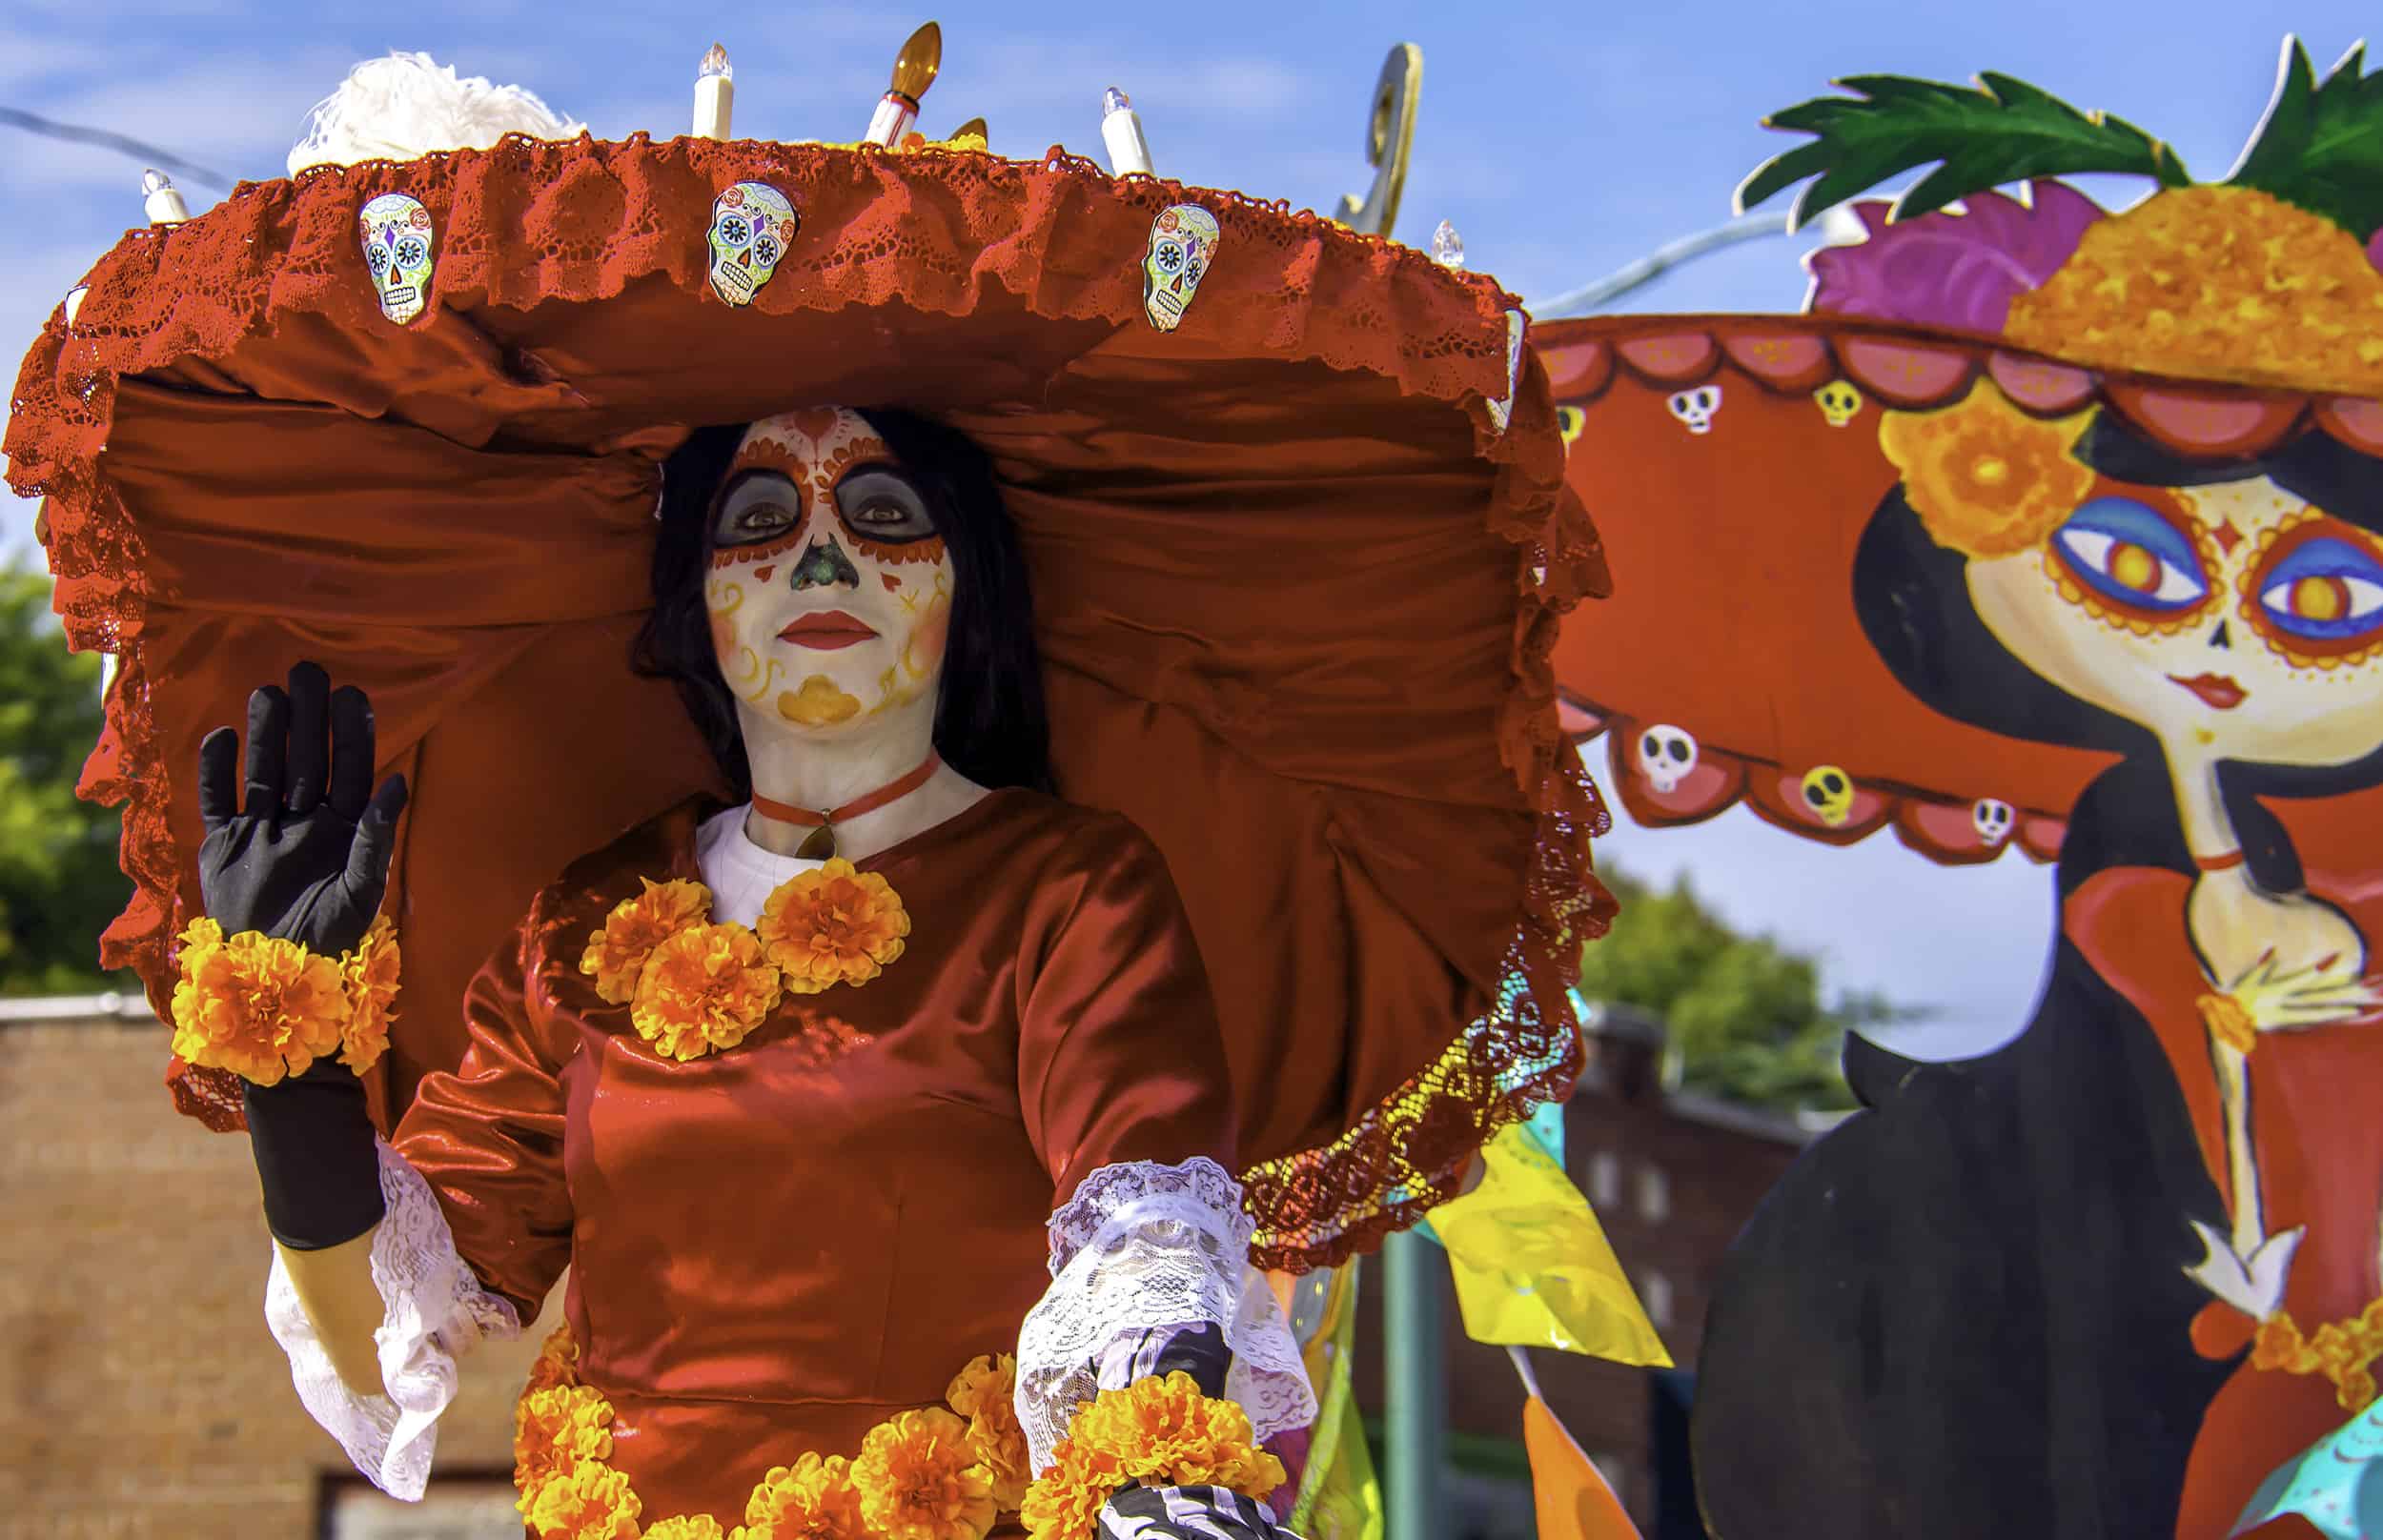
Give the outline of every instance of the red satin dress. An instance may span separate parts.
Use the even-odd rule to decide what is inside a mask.
[[[2377,1249],[2383,1196],[2383,1023],[2357,1021],[2300,1030],[2263,1033],[2251,1060],[2251,1125],[2268,1234],[2306,1226],[2287,1281],[2283,1307],[2309,1336],[2325,1324],[2354,1318],[2383,1292]],[[2174,872],[2124,867],[2095,875],[2065,905],[2065,926],[2087,957],[2149,1020],[2175,1070],[2210,1171],[2231,1206],[2222,1105],[2197,1002],[2210,987],[2190,942],[2185,913],[2191,882]],[[2210,1406],[2190,1457],[2176,1531],[2181,1540],[2226,1535],[2267,1476],[2350,1418],[2326,1377],[2260,1368],[2246,1358]],[[2195,1344],[2209,1358],[2230,1358],[2249,1345],[2259,1324],[2227,1304],[2212,1302],[2194,1326]],[[2383,895],[2330,884],[2319,894],[2342,907],[2369,939],[2383,935]],[[2250,1531],[2282,1540],[2317,1532],[2294,1515]]]
[[[684,1064],[661,1059],[578,967],[590,936],[644,878],[699,880],[695,832],[714,804],[686,803],[577,863],[545,892],[467,996],[471,1047],[458,1073],[427,1079],[396,1144],[438,1193],[461,1256],[528,1320],[567,1264],[566,1318],[582,1353],[581,1376],[616,1408],[614,1468],[627,1472],[647,1522],[703,1512],[734,1526],[764,1472],[806,1451],[854,1455],[866,1429],[897,1412],[941,1403],[950,1378],[975,1355],[1013,1350],[1023,1318],[1048,1286],[1046,1221],[1086,1174],[1109,1163],[1212,1158],[1234,1169],[1227,1074],[1202,964],[1161,856],[1130,822],[1026,791],[1001,790],[937,827],[856,865],[886,876],[913,920],[905,953],[869,983],[787,998],[741,1045]]]

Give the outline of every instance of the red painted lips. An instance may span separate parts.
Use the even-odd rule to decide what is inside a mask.
[[[779,633],[780,638],[790,643],[818,650],[838,650],[877,637],[879,633],[858,618],[841,611],[829,611],[803,617],[790,623]]]
[[[2192,692],[2207,704],[2217,710],[2231,710],[2247,699],[2248,691],[2230,677],[2206,673],[2190,679],[2168,675],[2169,681]]]

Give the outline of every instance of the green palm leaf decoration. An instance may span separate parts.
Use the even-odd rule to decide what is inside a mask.
[[[1853,76],[1836,84],[1861,95],[1822,97],[1787,109],[1765,120],[1766,127],[1814,134],[1814,139],[1758,167],[1738,191],[1737,205],[1741,213],[1805,177],[1815,178],[1798,198],[1791,218],[1795,226],[1912,168],[1935,162],[1937,167],[1895,202],[1889,218],[1909,218],[1936,211],[1966,195],[2030,179],[2090,172],[2137,173],[2171,187],[2189,183],[2184,165],[2168,146],[2121,119],[2077,110],[2036,87],[2002,74],[1983,72],[1975,89],[1892,75]]]
[[[2352,47],[2319,83],[2305,47],[2295,38],[2286,39],[2276,92],[2256,135],[2229,182],[2232,185],[2256,189],[2329,219],[2365,241],[2383,227],[2383,75],[2365,72],[2363,44]]]

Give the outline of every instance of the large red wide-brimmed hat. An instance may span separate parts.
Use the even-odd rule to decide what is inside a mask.
[[[1602,815],[1557,723],[1548,658],[1558,616],[1606,584],[1594,534],[1564,488],[1555,411],[1514,299],[1490,280],[1282,206],[1049,158],[695,139],[550,142],[516,137],[490,149],[312,171],[239,190],[196,220],[132,233],[92,270],[77,311],[54,314],[23,366],[7,443],[15,488],[46,496],[44,533],[71,640],[120,659],[84,795],[127,806],[122,858],[138,892],[102,948],[166,1000],[174,935],[196,908],[195,743],[300,656],[371,693],[386,763],[415,786],[392,888],[408,970],[383,1112],[461,1052],[460,990],[539,886],[575,857],[709,781],[714,772],[669,689],[630,672],[630,644],[646,606],[658,461],[691,430],[820,401],[915,409],[961,429],[989,451],[1029,561],[1062,795],[1130,815],[1163,847],[1207,956],[1238,1085],[1262,1258],[1291,1267],[1336,1260],[1444,1197],[1489,1131],[1573,1084],[1578,1049],[1564,989],[1607,907],[1586,858]],[[237,1113],[221,1084],[182,1073],[181,1100],[222,1124]]]

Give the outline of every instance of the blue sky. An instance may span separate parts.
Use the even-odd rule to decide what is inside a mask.
[[[1850,73],[1896,72],[1959,80],[1983,68],[2012,73],[2167,137],[2199,176],[2221,176],[2259,118],[2286,28],[2330,64],[2373,15],[2346,0],[2272,7],[2195,0],[1840,0],[1833,4],[1681,0],[1622,8],[1558,0],[1450,4],[1213,0],[1193,8],[1083,3],[712,7],[507,1],[235,6],[213,0],[10,0],[0,17],[0,105],[132,134],[242,178],[275,176],[309,109],[355,61],[394,49],[421,50],[468,72],[528,86],[601,134],[684,132],[696,59],[716,37],[737,65],[737,131],[757,136],[851,138],[863,128],[901,39],[930,15],[944,24],[947,55],[920,125],[932,132],[983,114],[998,152],[1028,157],[1055,143],[1097,155],[1099,93],[1116,83],[1135,97],[1162,173],[1321,208],[1371,180],[1360,152],[1370,87],[1389,46],[1411,40],[1426,57],[1416,160],[1397,233],[1419,243],[1442,217],[1461,231],[1471,261],[1529,299],[1578,287],[1670,239],[1722,219],[1739,177],[1790,139],[1762,131],[1760,118]],[[1822,954],[1833,985],[1880,988],[1945,1012],[1919,1045],[1948,1053],[2015,1030],[2030,1003],[2049,934],[2049,874],[2011,855],[1988,867],[1942,871],[1883,837],[1835,851],[1768,830],[1740,811],[1692,830],[1619,830],[1605,850],[1641,875],[1690,874],[1730,916]],[[137,162],[0,130],[0,346],[8,371],[59,297],[140,213]],[[1741,247],[1680,270],[1624,303],[1635,310],[1794,310],[1803,295],[1800,243],[1781,238]],[[0,545],[25,545],[31,509],[0,494]],[[184,181],[194,213],[214,195]]]

